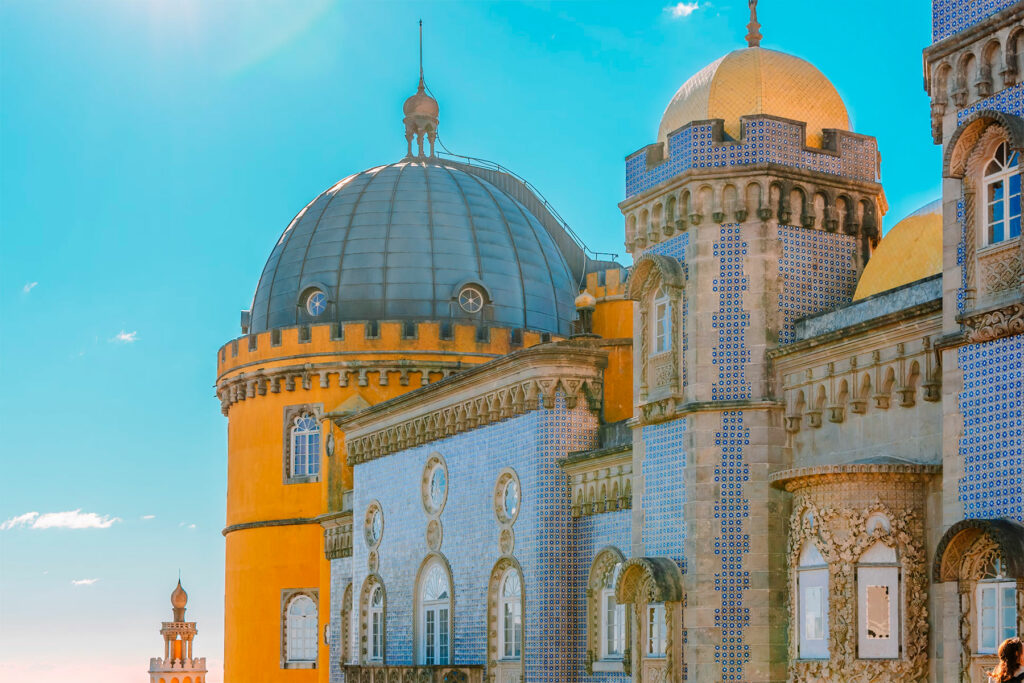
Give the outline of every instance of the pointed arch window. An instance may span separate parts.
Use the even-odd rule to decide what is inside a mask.
[[[1021,181],[1018,152],[1010,149],[1006,142],[1002,142],[985,168],[983,182],[985,188],[986,218],[985,244],[993,244],[1018,237],[1021,231]]]
[[[995,654],[1000,643],[1017,635],[1016,581],[1005,579],[1001,557],[991,557],[982,570],[976,589],[976,595],[978,634],[978,654]]]
[[[653,303],[654,335],[654,355],[672,350],[672,307],[668,290],[663,287],[658,292]]]
[[[813,543],[807,543],[801,554],[797,572],[799,647],[799,655],[801,659],[827,659],[829,655],[829,627],[828,623],[829,601],[829,587],[828,566],[818,549]]]
[[[450,623],[451,589],[447,573],[441,565],[435,562],[427,570],[423,576],[420,591],[420,611],[421,615],[420,632],[421,643],[420,648],[421,660],[424,665],[442,665],[450,663]]]
[[[514,568],[508,570],[503,578],[500,599],[500,612],[502,616],[500,651],[503,659],[520,659],[522,652],[522,584],[518,571]]]
[[[307,477],[319,475],[320,467],[320,442],[321,434],[319,425],[315,417],[310,413],[303,413],[295,417],[291,429],[290,437],[291,441],[291,477]]]
[[[373,589],[369,603],[368,612],[368,620],[370,640],[368,657],[371,662],[382,662],[384,657],[384,596],[383,587],[378,584]]]
[[[286,617],[286,655],[288,662],[312,662],[316,660],[317,654],[317,616],[316,603],[308,596],[303,594],[295,597],[289,602]]]

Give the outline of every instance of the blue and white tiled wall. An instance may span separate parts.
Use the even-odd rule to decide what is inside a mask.
[[[1024,335],[1016,335],[981,344],[966,345],[957,349],[958,362],[963,374],[963,388],[958,397],[958,405],[963,417],[963,429],[960,441],[960,453],[963,459],[963,474],[958,484],[959,498],[963,505],[965,518],[989,518],[1008,517],[1024,522]]]
[[[688,418],[683,418],[667,422],[644,426],[641,430],[644,447],[642,470],[644,485],[641,497],[644,519],[642,531],[642,539],[645,556],[667,557],[676,561],[682,570],[687,571],[683,545],[686,537],[686,522],[684,516],[684,506],[686,498],[684,474],[687,463],[685,440]]]
[[[355,466],[353,572],[357,599],[367,573],[367,553],[361,521],[369,503],[377,498],[384,513],[384,529],[379,549],[379,571],[387,593],[386,656],[388,664],[413,664],[413,599],[417,571],[429,551],[424,537],[428,518],[422,507],[420,492],[421,472],[430,454],[436,451],[446,458],[449,475],[449,495],[440,518],[445,539],[440,550],[450,564],[453,576],[455,633],[453,652],[455,664],[473,664],[486,661],[486,619],[487,589],[491,571],[500,554],[498,546],[499,525],[493,509],[493,492],[501,468],[512,467],[521,479],[522,503],[514,528],[515,544],[514,555],[523,569],[526,610],[524,617],[526,680],[551,683],[569,680],[582,663],[582,652],[566,651],[565,634],[573,630],[573,582],[566,580],[576,569],[565,475],[556,462],[570,452],[595,447],[597,419],[583,407],[567,410],[560,396],[555,409],[542,409]]]
[[[328,634],[330,662],[329,680],[333,683],[341,683],[344,679],[344,675],[341,670],[341,616],[342,602],[346,588],[351,583],[352,573],[352,567],[351,558],[330,559],[330,613],[326,619],[321,614],[321,622],[329,622]]]
[[[647,254],[656,254],[674,258],[681,264],[686,280],[689,281],[689,270],[686,259],[686,250],[689,244],[690,232],[682,232],[675,235],[665,241],[652,245],[643,252]],[[679,329],[675,332],[681,337],[680,342],[681,356],[683,360],[680,364],[680,382],[682,387],[687,386],[688,380],[687,355],[689,338],[686,332],[688,317],[688,292],[684,292],[679,304],[680,308],[679,315]]]
[[[720,273],[713,283],[713,291],[719,295],[719,310],[712,315],[712,325],[719,335],[719,342],[712,350],[712,362],[717,368],[719,377],[711,384],[711,400],[751,399],[751,387],[746,378],[745,368],[751,359],[751,352],[747,344],[745,335],[750,323],[750,313],[743,308],[743,298],[748,289],[748,280],[743,269],[748,251],[748,244],[743,238],[738,223],[720,226],[720,233],[713,245],[713,255],[720,265]]]
[[[1014,114],[1019,116],[1024,115],[1024,84],[1019,84],[1004,89],[957,112],[957,121],[958,125],[975,112],[987,109]]]
[[[708,123],[690,124],[669,136],[666,161],[648,169],[646,152],[641,151],[626,159],[626,196],[631,197],[689,169],[736,166],[769,162],[791,167],[800,168],[872,182],[877,179],[877,147],[875,139],[843,136],[839,141],[839,154],[805,148],[800,125],[774,119],[749,117],[741,141],[716,143],[712,140],[712,125]]]
[[[932,33],[933,43],[966,29],[980,22],[993,14],[1014,4],[1018,0],[933,0],[933,12]]]
[[[779,225],[779,238],[782,243],[782,255],[779,262],[779,275],[781,282],[778,298],[778,305],[783,318],[779,336],[780,346],[795,341],[795,321],[800,318],[840,307],[850,302],[857,284],[857,275],[854,261],[857,245],[855,237],[844,234]]]

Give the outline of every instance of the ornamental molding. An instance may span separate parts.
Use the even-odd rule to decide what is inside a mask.
[[[889,479],[898,479],[910,483],[923,482],[942,472],[942,466],[937,464],[925,464],[888,462],[890,463],[857,463],[834,465],[824,465],[784,470],[769,475],[769,482],[773,487],[792,492],[811,487],[878,478]]]
[[[569,479],[570,496],[572,501],[571,512],[573,517],[585,516],[607,512],[612,512],[631,508],[633,470],[631,445],[582,454],[563,460],[561,464]]]
[[[293,392],[299,389],[310,390],[315,379],[323,389],[333,386],[345,388],[353,381],[359,386],[369,386],[371,374],[376,376],[378,386],[389,386],[391,373],[397,373],[399,386],[409,386],[410,374],[419,372],[421,385],[429,385],[432,374],[436,379],[447,378],[473,365],[457,361],[398,360],[338,361],[319,363],[307,363],[257,369],[223,378],[217,382],[216,396],[220,399],[222,413],[227,417],[230,407],[236,403],[271,393]]]
[[[487,605],[487,650],[488,670],[492,672],[497,668],[502,657],[499,651],[499,632],[503,627],[501,620],[500,602],[503,579],[510,570],[518,573],[521,586],[525,589],[524,579],[522,569],[515,557],[506,554],[500,557],[491,570],[488,582]],[[521,643],[521,654],[518,663],[521,669],[526,650],[526,627],[525,590],[521,590],[521,626],[522,630]]]
[[[1024,333],[1024,301],[1018,301],[995,308],[960,316],[957,320],[967,328],[966,339],[968,343],[980,343],[994,340],[1000,338]]]
[[[584,666],[587,675],[594,675],[594,663],[600,661],[601,640],[604,636],[601,627],[601,615],[604,607],[601,603],[601,593],[605,588],[615,588],[611,583],[616,565],[627,561],[622,552],[614,546],[606,546],[596,554],[591,566],[586,585],[586,648]],[[625,630],[625,644],[627,652],[624,652],[624,659],[631,659],[629,651],[632,640],[630,619],[626,619]]]
[[[876,498],[874,503],[864,506],[841,504],[845,496],[819,495],[809,492],[806,496],[797,494],[790,521],[790,535],[788,548],[790,624],[789,651],[789,680],[795,682],[834,680],[863,682],[888,680],[922,682],[928,678],[928,577],[924,535],[923,511],[915,504],[890,506]],[[879,541],[897,550],[903,586],[901,656],[897,659],[859,659],[857,649],[857,561],[864,552]],[[829,566],[829,660],[799,659],[799,627],[796,578],[801,551],[807,542],[814,543]],[[868,530],[869,519],[880,513],[889,519],[889,528],[879,524]],[[919,491],[908,497],[911,501],[922,499]],[[857,481],[848,481],[852,489],[863,487]]]
[[[541,408],[554,409],[557,396],[562,396],[568,409],[581,405],[593,412],[599,412],[602,401],[603,371],[607,365],[607,353],[596,344],[580,340],[531,347],[470,369],[424,388],[418,389],[351,415],[335,416],[335,425],[346,433],[347,463],[354,465],[445,437],[465,432]]]
[[[946,150],[943,161],[943,176],[947,178],[964,178],[968,168],[968,162],[973,151],[986,129],[995,124],[1003,128],[1010,147],[1017,150],[1024,149],[1024,120],[1012,114],[991,109],[982,109],[968,116],[957,128],[946,145]]]

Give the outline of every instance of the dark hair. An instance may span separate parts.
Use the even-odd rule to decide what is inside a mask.
[[[987,674],[999,683],[1004,683],[1011,680],[1017,670],[1021,666],[1022,656],[1024,653],[1024,644],[1019,637],[1005,639],[998,649],[999,662],[993,671]]]

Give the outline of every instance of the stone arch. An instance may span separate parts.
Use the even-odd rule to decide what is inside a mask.
[[[676,204],[677,200],[675,194],[671,194],[666,198],[665,205],[665,218],[664,231],[667,236],[675,228],[676,214]]]
[[[710,185],[704,185],[699,188],[697,195],[697,204],[695,212],[699,217],[696,222],[704,221],[704,219],[709,218],[714,211],[714,192]]]
[[[970,93],[972,84],[976,82],[977,68],[977,60],[972,51],[966,51],[961,55],[957,65],[957,85],[956,89],[958,93],[962,93],[962,97],[965,101]]]
[[[347,663],[352,661],[352,630],[351,626],[353,605],[353,585],[350,581],[344,591],[342,597],[340,612],[340,632],[339,636],[340,640],[339,655],[343,663]]]
[[[637,239],[637,218],[636,214],[631,214],[627,217],[626,224],[626,239],[628,243],[631,243]]]
[[[616,597],[619,602],[625,603],[646,602],[682,602],[684,594],[682,573],[677,563],[670,558],[658,557],[642,557],[626,560],[615,587]]]
[[[1022,51],[1024,51],[1024,27],[1018,26],[1011,30],[1007,37],[1003,50],[1004,56],[1003,86],[1008,87],[1016,82],[1021,70],[1020,57]]]
[[[1024,119],[1008,113],[985,109],[974,113],[966,118],[952,135],[946,147],[943,163],[943,177],[963,179],[967,173],[968,161],[972,155],[978,142],[987,129],[993,125],[998,125],[1005,129],[1007,141],[1012,150],[1024,150]]]
[[[662,204],[659,202],[652,207],[651,218],[650,232],[653,237],[661,228],[662,225],[664,209]]]
[[[952,66],[948,62],[944,61],[935,66],[933,81],[933,98],[936,103],[942,104],[946,104],[951,91],[955,87],[951,80],[953,72]]]
[[[749,215],[761,217],[760,210],[762,207],[762,190],[761,185],[755,182],[751,182],[746,187],[744,191],[744,196],[745,208]]]
[[[380,586],[383,598],[382,641],[382,662],[387,662],[387,632],[388,592],[380,576],[375,573],[371,573],[365,578],[360,594],[359,633],[359,658],[362,663],[370,661],[369,642],[370,634],[369,613],[370,599],[375,587]]]
[[[525,660],[526,646],[526,602],[525,598],[526,586],[521,566],[512,555],[502,555],[493,566],[489,577],[487,597],[487,654],[488,670],[493,672],[500,658],[498,632],[502,627],[500,609],[500,596],[503,580],[511,570],[518,573],[522,589],[520,615],[521,613],[522,643],[519,667],[523,666]]]
[[[772,215],[776,217],[781,223],[788,223],[789,219],[786,206],[788,198],[785,192],[785,187],[781,181],[773,181],[769,183],[768,196],[768,203]]]
[[[978,71],[978,77],[976,85],[980,95],[987,96],[994,91],[995,75],[999,73],[1001,65],[1002,49],[998,40],[993,39],[985,45],[981,51],[981,58]]]
[[[413,593],[413,621],[412,628],[414,651],[414,661],[418,661],[419,646],[424,635],[420,633],[420,623],[422,615],[421,604],[421,596],[424,579],[428,571],[438,565],[446,576],[448,585],[448,600],[449,662],[456,661],[455,651],[454,624],[455,620],[454,607],[454,595],[455,589],[452,570],[447,558],[441,552],[433,551],[426,555],[417,570]]]
[[[965,561],[970,559],[970,551],[981,538],[988,537],[1001,552],[1007,578],[1024,579],[1024,525],[1014,520],[1002,518],[996,519],[965,519],[951,526],[945,533],[936,548],[932,571],[933,581],[937,583],[956,580],[962,578]]]
[[[746,216],[745,213],[742,219],[738,216],[739,212],[743,210],[739,203],[739,198],[736,186],[728,182],[722,189],[722,199],[721,208],[728,221],[730,217],[735,217],[738,223],[744,221]]]
[[[620,550],[613,546],[606,546],[599,551],[593,559],[587,579],[586,590],[587,601],[586,608],[586,656],[587,667],[600,657],[601,619],[601,612],[602,606],[600,602],[601,592],[606,586],[616,565],[626,562],[626,558]],[[626,640],[628,648],[629,639],[628,634]]]
[[[685,276],[681,266],[677,259],[658,254],[645,254],[636,262],[628,283],[628,294],[631,299],[640,300],[643,295],[655,282],[675,288],[680,289],[684,286]]]

